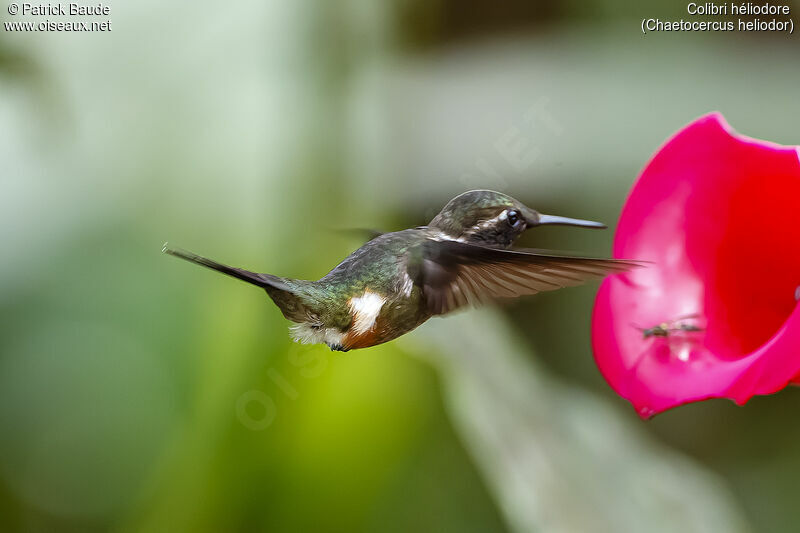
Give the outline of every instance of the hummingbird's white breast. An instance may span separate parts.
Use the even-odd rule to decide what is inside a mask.
[[[349,298],[348,304],[353,318],[352,328],[354,333],[359,335],[365,333],[371,329],[374,325],[382,307],[386,301],[386,298],[372,291],[366,290],[361,296]]]

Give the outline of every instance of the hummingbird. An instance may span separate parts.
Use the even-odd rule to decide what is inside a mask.
[[[411,331],[432,317],[491,302],[581,284],[590,279],[626,271],[642,264],[637,261],[567,256],[536,250],[510,248],[527,229],[545,225],[565,225],[592,228],[606,228],[602,223],[539,213],[506,194],[488,190],[472,190],[455,197],[426,225],[400,231],[378,234],[352,253],[321,279],[314,281],[289,278],[231,267],[181,249],[164,245],[163,252],[209,268],[263,288],[285,317],[294,324],[290,329],[295,341],[303,343],[325,343],[331,350],[340,351],[369,347],[389,341]]]

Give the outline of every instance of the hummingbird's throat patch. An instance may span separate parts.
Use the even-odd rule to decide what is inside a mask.
[[[348,300],[348,304],[353,318],[353,322],[351,328],[356,335],[360,335],[369,331],[375,324],[377,318],[386,299],[382,296],[367,289],[361,296],[353,297]]]

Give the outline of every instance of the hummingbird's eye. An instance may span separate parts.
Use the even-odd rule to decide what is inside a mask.
[[[512,227],[517,226],[520,220],[520,215],[519,211],[515,210],[509,210],[506,214],[507,221]]]

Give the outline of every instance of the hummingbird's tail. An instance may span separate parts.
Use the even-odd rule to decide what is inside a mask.
[[[172,248],[166,243],[162,247],[162,252],[174,256],[228,275],[263,288],[269,287],[282,290],[291,291],[291,289],[281,278],[268,274],[257,273],[242,269],[228,266],[179,248]]]

